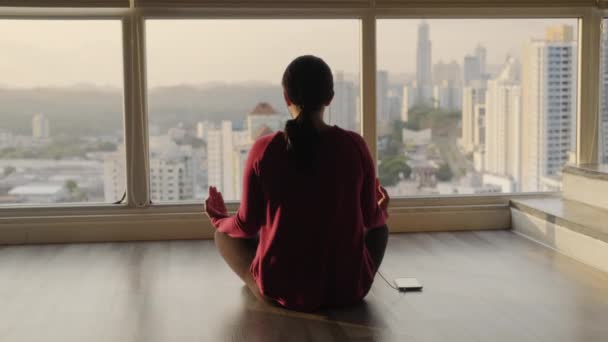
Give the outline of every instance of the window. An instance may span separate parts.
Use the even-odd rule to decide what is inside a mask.
[[[381,182],[393,196],[408,196],[556,191],[561,183],[561,169],[575,149],[578,51],[577,19],[382,19],[377,21],[377,102],[378,168]],[[567,147],[551,146],[548,142],[555,140],[565,142]]]
[[[111,203],[121,199],[125,191],[125,157],[119,151],[124,142],[123,115],[123,94],[122,37],[120,20],[0,20],[0,187],[0,204],[31,204],[101,202]]]
[[[257,137],[282,129],[288,117],[282,94],[281,82],[282,72],[291,60],[300,55],[313,54],[323,58],[332,68],[334,74],[335,98],[325,114],[330,124],[360,132],[359,86],[360,20],[244,20],[146,20],[149,128],[150,136],[150,164],[152,173],[166,169],[180,168],[183,172],[179,174],[180,189],[175,201],[205,198],[209,184],[217,186],[227,200],[240,200],[243,167],[250,147]],[[157,202],[166,197],[163,185],[158,189],[152,184],[152,200]]]

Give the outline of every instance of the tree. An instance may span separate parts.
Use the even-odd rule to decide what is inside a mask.
[[[85,192],[79,188],[77,182],[73,180],[67,180],[64,185],[64,186],[68,191],[70,195],[71,198],[76,201],[85,201],[87,200],[87,196]]]
[[[451,169],[448,164],[444,163],[439,168],[436,174],[437,179],[440,181],[450,181],[453,177],[453,173]]]
[[[389,186],[394,186],[400,181],[401,177],[405,178],[409,178],[411,172],[411,168],[407,165],[405,157],[401,156],[393,156],[391,157],[387,157],[381,160],[379,167],[379,178],[382,185]]]
[[[72,180],[67,180],[64,185],[68,192],[73,193],[78,189],[78,185],[76,181]]]

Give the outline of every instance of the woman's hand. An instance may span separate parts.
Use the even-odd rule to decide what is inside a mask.
[[[387,211],[388,207],[390,200],[388,193],[385,188],[383,188],[379,183],[377,186],[377,191],[378,205],[383,211]]]
[[[209,197],[205,201],[204,210],[207,216],[212,219],[216,219],[223,218],[228,216],[227,210],[222,196],[221,192],[218,192],[216,188],[210,185],[209,190]]]

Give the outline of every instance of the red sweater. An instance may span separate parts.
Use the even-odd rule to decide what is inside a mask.
[[[366,228],[375,228],[385,224],[386,214],[377,204],[376,175],[372,158],[362,137],[355,133],[334,126],[322,132],[315,154],[315,168],[319,171],[312,174],[298,172],[292,156],[288,155],[286,142],[282,131],[257,139],[250,152],[244,170],[243,193],[239,210],[235,216],[212,220],[218,230],[236,238],[251,238],[260,232],[260,242],[250,270],[262,293],[287,308],[308,311],[324,306],[335,306],[351,304],[360,301],[370,289],[376,269],[366,249],[364,240]]]

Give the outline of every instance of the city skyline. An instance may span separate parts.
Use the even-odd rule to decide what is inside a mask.
[[[575,27],[557,19],[544,26],[542,34],[529,35],[522,39],[520,56],[509,55],[499,66],[491,65],[493,50],[475,40],[456,62],[436,57],[439,44],[433,39],[435,28],[431,21],[400,20],[416,26],[415,71],[406,79],[379,66],[376,73],[378,176],[392,196],[406,196],[534,191],[555,191],[561,187],[560,169],[569,158],[575,142],[577,44]],[[205,197],[207,185],[216,185],[230,200],[238,200],[245,159],[253,142],[259,135],[281,130],[288,117],[278,85],[264,88],[251,85],[232,88],[213,83],[208,85],[215,90],[201,101],[202,88],[176,87],[149,93],[150,196],[154,202],[191,200]],[[111,203],[124,195],[124,142],[120,129],[112,128],[80,136],[60,124],[70,117],[31,110],[31,131],[0,129],[0,151],[5,157],[4,177],[0,176],[0,191],[6,191],[8,201],[99,201],[100,196]],[[328,122],[360,133],[361,115],[359,85],[340,69],[334,69],[336,98],[325,113]],[[150,39],[147,68],[151,78],[159,80],[164,73],[189,64],[181,57],[196,54],[197,50],[185,45],[170,52],[183,63],[174,63],[160,52],[166,48],[162,40]],[[378,46],[378,60],[399,59],[401,55],[389,56]],[[43,156],[55,158],[60,169],[52,170],[52,160]],[[235,89],[248,94],[235,100]],[[95,178],[82,178],[83,168]],[[19,156],[39,158],[25,163]],[[87,162],[79,165],[66,164],[68,160]],[[27,107],[32,100],[17,105]],[[220,68],[231,68],[231,62]],[[277,50],[275,58],[282,58]],[[196,26],[199,22],[186,22]]]

